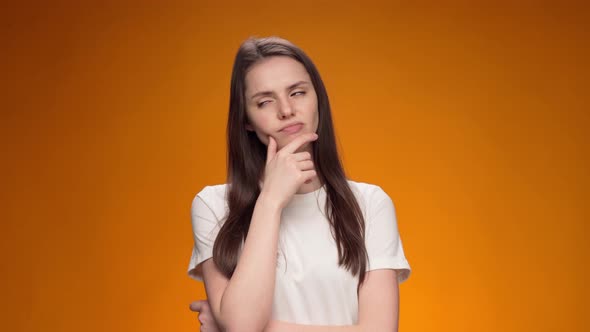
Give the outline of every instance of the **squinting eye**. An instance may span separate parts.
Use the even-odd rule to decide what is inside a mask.
[[[260,107],[264,106],[266,102],[270,102],[268,101],[264,101],[262,102],[257,104],[258,107]]]
[[[299,93],[303,94],[304,96],[305,92],[303,91],[298,91],[292,94],[295,95]]]

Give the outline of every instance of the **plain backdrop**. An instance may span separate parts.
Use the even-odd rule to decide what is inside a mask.
[[[316,63],[329,94],[341,154],[349,179],[381,185],[394,201],[405,252],[413,270],[410,279],[401,285],[400,331],[588,331],[588,291],[589,151],[589,10],[583,2],[494,1],[445,2],[369,1],[287,1],[27,1],[2,4],[1,15],[0,125],[2,238],[0,242],[2,286],[1,331],[199,331],[196,315],[187,308],[191,301],[204,298],[204,286],[185,275],[193,243],[189,208],[194,195],[206,185],[225,183],[225,133],[232,63],[239,44],[249,36],[281,36],[300,46]]]

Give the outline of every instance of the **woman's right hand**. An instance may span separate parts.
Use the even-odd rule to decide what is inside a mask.
[[[198,312],[198,319],[200,323],[200,332],[217,332],[221,331],[213,315],[207,298],[204,300],[200,300],[192,302],[189,306],[191,311]]]
[[[317,175],[310,152],[302,152],[294,153],[297,149],[307,142],[315,141],[318,136],[314,133],[308,133],[298,136],[277,152],[277,142],[270,135],[267,150],[267,158],[264,175],[261,186],[261,195],[265,195],[270,199],[278,203],[281,209],[285,207],[302,184],[311,179]]]

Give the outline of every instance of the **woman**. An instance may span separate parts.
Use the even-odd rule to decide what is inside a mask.
[[[195,196],[191,209],[195,243],[188,273],[194,279],[204,281],[208,300],[191,304],[191,308],[199,313],[203,331],[383,331],[396,331],[398,323],[398,284],[409,277],[410,271],[398,232],[394,206],[389,196],[378,186],[347,179],[339,159],[327,93],[316,67],[302,50],[288,41],[277,37],[250,38],[241,44],[235,59],[231,80],[230,105],[227,129],[228,145],[228,184],[207,186]]]

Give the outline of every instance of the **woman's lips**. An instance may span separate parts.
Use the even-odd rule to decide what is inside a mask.
[[[289,134],[293,134],[298,132],[303,128],[303,124],[299,123],[299,124],[292,125],[281,130],[281,131]]]

